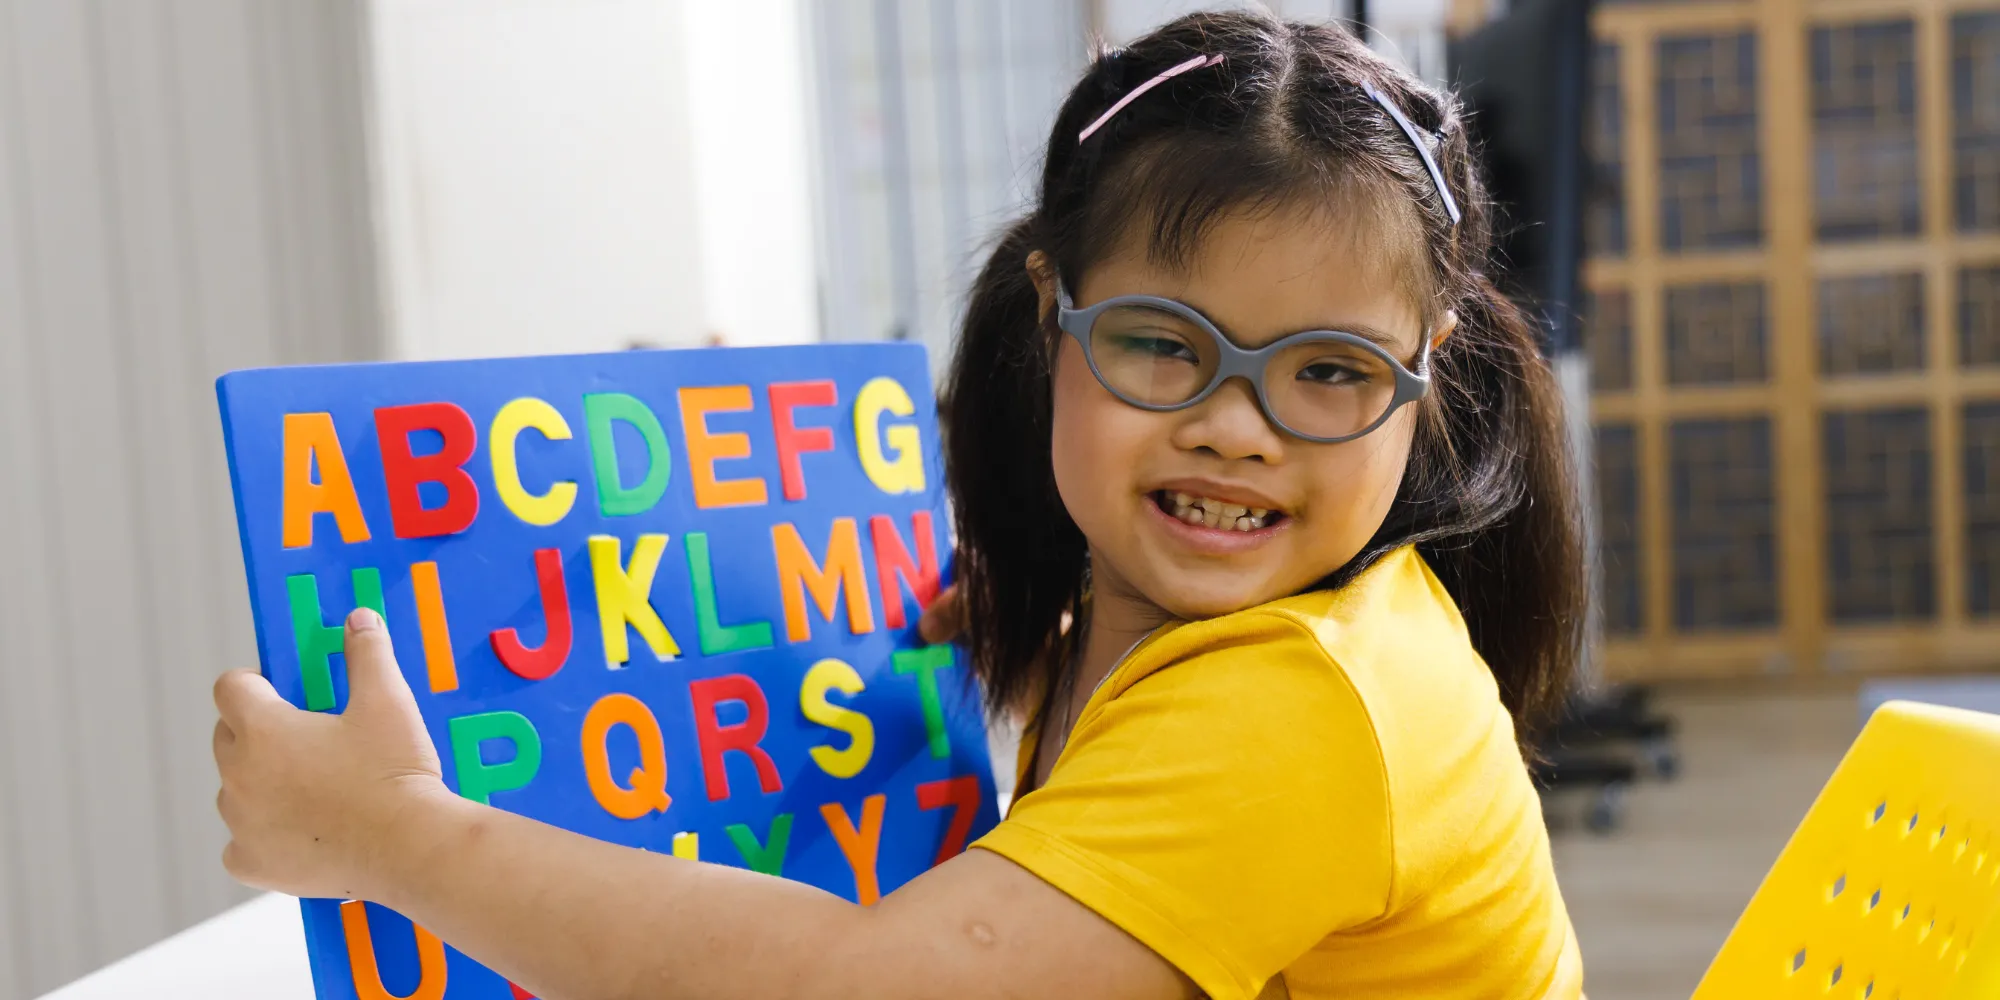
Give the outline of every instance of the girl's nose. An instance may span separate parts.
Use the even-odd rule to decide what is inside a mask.
[[[1225,459],[1259,461],[1270,465],[1283,460],[1284,434],[1266,419],[1251,383],[1241,378],[1230,378],[1201,403],[1183,412],[1185,416],[1174,432],[1173,443],[1182,450],[1210,452]]]

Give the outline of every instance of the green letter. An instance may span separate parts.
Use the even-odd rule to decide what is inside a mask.
[[[287,576],[286,583],[306,706],[309,711],[326,711],[336,706],[329,656],[343,653],[345,616],[333,626],[325,626],[315,575],[308,573]],[[361,567],[351,571],[352,586],[357,606],[370,608],[386,620],[379,572],[373,567]]]
[[[781,813],[774,817],[767,844],[760,845],[754,832],[746,824],[733,824],[726,827],[726,832],[751,870],[760,873],[775,876],[780,875],[787,850],[793,817],[791,813]]]
[[[716,595],[706,533],[694,532],[686,535],[684,540],[697,616],[700,644],[704,655],[709,655],[769,647],[773,645],[771,625],[765,621],[753,621],[742,625],[724,626],[719,623]]]
[[[933,645],[913,650],[899,650],[892,654],[893,669],[898,674],[916,673],[931,755],[940,760],[950,756],[949,736],[945,726],[935,671],[955,666],[952,648],[948,645]]]
[[[525,716],[510,710],[453,717],[448,723],[460,796],[490,806],[490,794],[524,788],[536,775],[541,764],[542,748],[537,731]],[[513,759],[488,766],[482,762],[480,747],[487,740],[506,739],[514,745],[515,753]]]
[[[601,511],[605,517],[638,514],[652,508],[664,494],[669,479],[671,451],[662,427],[653,412],[637,398],[623,393],[593,393],[584,395],[584,407],[595,482]],[[647,453],[647,471],[639,486],[628,489],[621,484],[613,430],[613,421],[623,421],[637,429],[645,442]]]

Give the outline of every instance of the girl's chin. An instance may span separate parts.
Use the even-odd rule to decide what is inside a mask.
[[[1189,621],[1219,617],[1266,603],[1287,595],[1246,592],[1241,589],[1241,581],[1217,581],[1214,587],[1202,587],[1199,580],[1189,580],[1185,576],[1169,587],[1167,592],[1148,596],[1154,603],[1177,619]]]

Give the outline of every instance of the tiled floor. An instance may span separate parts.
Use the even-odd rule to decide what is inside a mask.
[[[1769,866],[1860,728],[1854,690],[1711,689],[1661,694],[1660,707],[1679,720],[1683,773],[1675,783],[1643,783],[1629,796],[1623,828],[1605,837],[1590,835],[1574,822],[1557,832],[1554,848],[1558,874],[1584,954],[1588,994],[1594,1000],[1686,1000]],[[1557,817],[1578,815],[1580,802],[1558,802]]]

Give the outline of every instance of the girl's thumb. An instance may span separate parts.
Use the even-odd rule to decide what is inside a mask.
[[[389,703],[414,707],[414,698],[396,660],[389,633],[380,615],[371,609],[364,607],[355,609],[345,621],[344,651],[349,684],[349,706]]]

